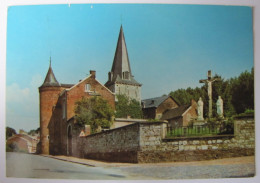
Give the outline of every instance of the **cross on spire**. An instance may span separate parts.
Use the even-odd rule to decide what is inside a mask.
[[[208,90],[209,104],[209,112],[208,117],[211,118],[212,116],[212,83],[216,81],[220,81],[220,78],[216,77],[213,77],[212,79],[211,70],[209,70],[207,75],[208,77],[208,79],[199,80],[200,83],[204,83],[208,86]]]

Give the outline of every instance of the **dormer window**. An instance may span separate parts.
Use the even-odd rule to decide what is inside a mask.
[[[85,90],[86,92],[90,92],[91,90],[91,85],[90,84],[86,84],[85,86]]]

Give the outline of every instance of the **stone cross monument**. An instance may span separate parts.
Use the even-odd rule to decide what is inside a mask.
[[[222,96],[219,96],[216,104],[217,106],[217,113],[219,117],[223,118],[224,117],[223,114],[223,101],[221,97]]]
[[[207,84],[208,88],[209,105],[209,112],[208,117],[211,118],[212,116],[212,83],[216,81],[218,81],[221,79],[216,77],[212,78],[211,74],[211,70],[209,70],[208,73],[208,79],[200,80],[199,81],[200,83],[204,83]]]

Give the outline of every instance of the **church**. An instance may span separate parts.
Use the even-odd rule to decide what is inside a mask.
[[[121,25],[118,39],[114,58],[111,71],[108,74],[108,80],[103,86],[96,78],[96,71],[91,70],[89,76],[83,79],[76,84],[65,84],[59,83],[55,76],[54,72],[51,65],[51,58],[50,61],[50,65],[43,84],[39,87],[40,101],[40,136],[39,151],[43,154],[68,154],[69,138],[73,130],[71,124],[75,114],[74,112],[75,102],[79,100],[83,97],[88,98],[95,96],[99,96],[108,101],[111,107],[115,109],[116,96],[119,94],[126,95],[128,98],[137,100],[141,104],[141,84],[135,80],[131,70],[124,34],[122,25]]]
[[[141,89],[142,85],[133,76],[131,68],[124,34],[122,25],[121,25],[111,70],[108,74],[108,80],[104,85],[97,80],[97,74],[95,70],[91,70],[88,76],[75,84],[60,84],[56,78],[50,62],[49,68],[43,83],[39,88],[40,100],[40,142],[38,146],[38,152],[43,154],[62,155],[72,155],[72,147],[78,142],[73,142],[72,137],[76,132],[74,126],[76,122],[74,118],[75,114],[75,103],[83,98],[87,99],[94,96],[101,97],[106,100],[111,107],[115,110],[115,104],[117,100],[117,95],[126,95],[129,99],[133,99],[139,102],[143,109],[144,119],[133,119],[129,118],[125,119],[115,117],[113,126],[111,128],[116,128],[131,124],[147,122],[147,119],[152,119],[168,121],[170,126],[179,126],[188,125],[189,122],[197,117],[196,110],[197,105],[195,101],[192,101],[191,105],[181,106],[175,101],[173,97],[169,96],[156,97],[151,99],[141,100]],[[86,128],[85,126],[85,131],[90,131]]]

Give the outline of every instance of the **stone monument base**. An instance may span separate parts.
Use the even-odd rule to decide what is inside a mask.
[[[194,127],[195,126],[198,126],[205,125],[207,122],[204,120],[197,120],[193,122]]]

